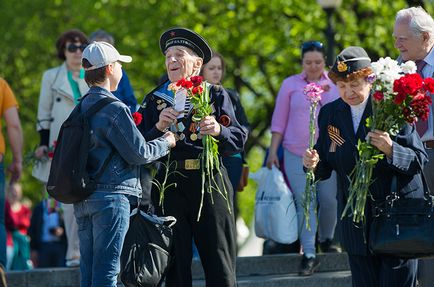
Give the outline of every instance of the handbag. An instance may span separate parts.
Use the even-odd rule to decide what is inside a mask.
[[[401,258],[409,259],[431,257],[434,255],[434,212],[433,207],[434,197],[430,195],[425,179],[422,172],[422,179],[424,190],[424,198],[401,198],[397,192],[398,188],[396,175],[392,180],[391,194],[387,196],[383,204],[374,208],[374,216],[370,227],[369,242],[369,248],[373,254],[391,256]]]
[[[167,269],[171,263],[172,255],[172,248],[173,232],[171,227],[176,223],[176,219],[172,216],[162,217],[146,213],[137,208],[131,212],[130,219],[130,225],[126,235],[121,254],[121,272],[120,277],[123,284],[127,287],[153,287],[160,286],[163,282]]]

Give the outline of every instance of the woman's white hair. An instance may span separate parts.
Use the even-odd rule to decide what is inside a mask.
[[[396,23],[401,22],[408,22],[410,30],[417,36],[421,36],[422,33],[425,32],[429,34],[429,43],[434,43],[434,21],[430,14],[427,13],[423,8],[419,6],[420,7],[412,7],[400,10],[397,13],[395,21]]]

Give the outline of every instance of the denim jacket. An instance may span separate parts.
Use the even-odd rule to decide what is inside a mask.
[[[141,196],[140,173],[140,165],[148,163],[168,154],[170,147],[168,141],[161,137],[151,141],[146,142],[133,121],[130,109],[120,100],[111,103],[92,116],[89,121],[92,133],[91,138],[91,146],[89,151],[87,167],[90,177],[94,178],[102,168],[104,163],[113,151],[113,155],[107,165],[99,179],[97,179],[97,187],[96,191],[121,193],[136,196]],[[85,112],[95,103],[105,97],[110,97],[116,99],[113,94],[102,88],[93,86],[90,89],[87,96],[83,98],[81,105],[81,111]]]

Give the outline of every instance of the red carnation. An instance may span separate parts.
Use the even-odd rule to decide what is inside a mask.
[[[383,92],[379,91],[376,91],[373,95],[374,99],[378,101],[380,101],[384,99],[384,95]]]
[[[143,118],[141,113],[138,112],[134,112],[132,115],[134,122],[136,125],[137,126],[141,123],[142,119]]]
[[[429,115],[429,106],[430,106],[432,102],[431,97],[423,93],[420,93],[415,96],[414,97],[410,103],[410,107],[411,107],[413,111],[415,116],[423,120],[427,120]]]
[[[192,76],[190,79],[194,87],[197,87],[202,84],[203,78],[202,76]]]
[[[185,78],[181,78],[183,79],[178,80],[176,84],[176,86],[181,87],[183,87],[185,80],[186,82]]]
[[[52,151],[51,151],[47,152],[47,154],[48,158],[52,159],[54,156],[54,152]]]
[[[198,95],[203,92],[203,88],[200,86],[195,86],[194,88],[193,86],[192,93],[194,95]]]
[[[400,105],[403,103],[407,96],[407,94],[406,93],[402,93],[398,92],[398,93],[395,97],[393,101],[394,101],[395,104]]]
[[[423,86],[423,81],[420,75],[418,74],[406,74],[406,75],[394,81],[394,85],[393,90],[399,94],[401,94],[400,97],[402,97],[405,95],[415,95]]]
[[[425,78],[424,81],[423,86],[425,90],[431,93],[434,93],[434,79],[432,78]]]

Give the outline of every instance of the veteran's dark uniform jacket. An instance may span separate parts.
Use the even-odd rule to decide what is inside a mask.
[[[220,86],[216,86],[210,85],[211,104],[213,103],[214,110],[213,114],[221,126],[221,134],[215,138],[218,140],[219,152],[221,156],[226,156],[243,151],[242,150],[247,137],[247,130],[240,125],[236,118],[230,98],[226,91]],[[159,114],[163,109],[174,105],[173,93],[167,89],[169,82],[166,82],[154,90],[145,97],[144,101],[139,110],[144,116],[139,128],[147,141],[154,139],[163,135],[164,133],[158,130],[155,126],[159,119]],[[203,150],[198,128],[193,122],[191,118],[192,114],[192,107],[185,118],[178,120],[177,130],[171,130],[179,136],[176,147],[171,150],[171,160],[196,159]]]
[[[396,136],[391,136],[393,143],[393,155],[391,160],[383,159],[378,162],[373,173],[373,182],[370,188],[371,199],[368,194],[367,204],[365,208],[366,222],[365,226],[353,224],[352,217],[347,216],[338,222],[339,237],[344,248],[351,255],[368,255],[369,251],[365,240],[369,235],[369,228],[372,218],[372,208],[374,204],[382,202],[390,192],[391,188],[392,177],[396,175],[400,196],[410,198],[423,197],[423,187],[421,175],[421,170],[427,159],[427,155],[414,127],[407,124]],[[359,140],[364,141],[369,130],[365,125],[366,120],[372,113],[371,103],[369,99],[356,134],[353,127],[351,109],[341,98],[326,105],[321,109],[318,120],[319,132],[319,137],[315,147],[319,154],[320,160],[316,170],[316,176],[320,179],[327,179],[333,170],[337,171],[338,189],[337,197],[338,201],[338,218],[340,218],[347,201],[349,185],[349,176],[355,166],[358,157],[357,144]]]

